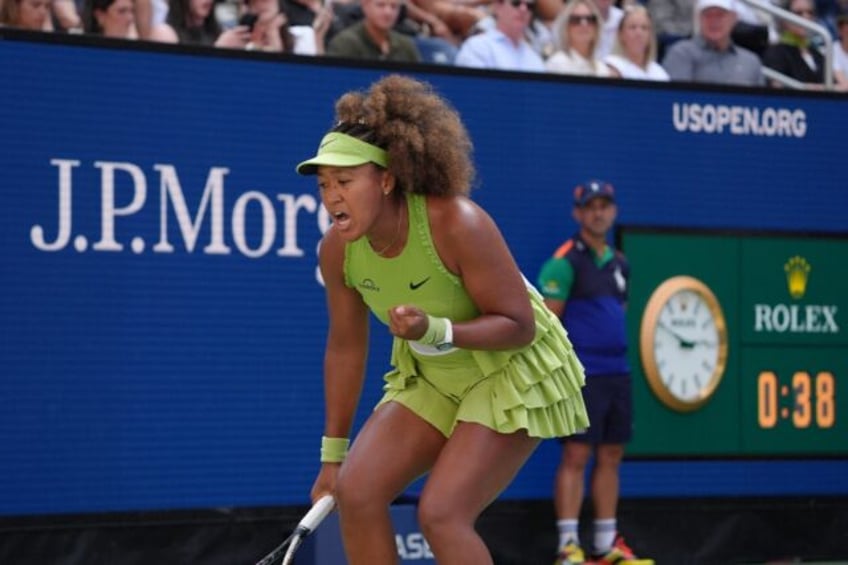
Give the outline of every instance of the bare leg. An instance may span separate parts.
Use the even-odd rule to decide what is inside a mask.
[[[523,431],[510,434],[501,434],[478,424],[463,422],[458,425],[439,456],[421,495],[418,512],[419,522],[439,565],[489,565],[493,563],[490,553],[474,527],[477,517],[508,485],[539,443],[539,439],[530,437]]]
[[[352,449],[341,468],[336,489],[336,496],[339,507],[342,535],[349,565],[387,565],[397,563],[398,557],[389,510],[389,506],[408,484],[431,468],[446,441],[445,437],[435,428],[402,405],[390,402],[381,406],[373,413],[357,436]]]
[[[582,442],[572,441],[566,441],[563,448],[561,461],[557,471],[555,487],[555,503],[557,518],[561,520],[566,519],[578,519],[584,495],[584,478],[585,468],[590,458],[592,449],[590,445]]]
[[[624,446],[620,444],[604,444],[597,446],[595,464],[592,476],[592,495],[595,517],[597,519],[615,519],[619,494],[619,469],[624,453]]]

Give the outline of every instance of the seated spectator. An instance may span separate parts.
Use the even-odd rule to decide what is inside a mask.
[[[666,71],[656,62],[657,50],[657,42],[649,12],[643,5],[635,5],[627,8],[620,22],[613,53],[605,58],[605,62],[622,78],[647,80],[668,81],[669,77]]]
[[[250,41],[247,46],[248,49],[299,54],[300,55],[322,55],[325,50],[325,37],[333,17],[331,8],[325,8],[317,14],[313,21],[312,25],[290,26],[286,15],[280,11],[280,5],[278,0],[247,0],[244,13],[253,15],[257,18],[250,33]]]
[[[596,58],[603,60],[612,51],[619,28],[619,24],[624,14],[623,9],[615,5],[612,0],[594,0],[600,13],[602,20],[599,29],[599,39],[595,54]]]
[[[408,36],[413,40],[423,62],[452,65],[457,54],[459,41],[448,26],[436,16],[420,6],[423,0],[407,0],[402,3],[399,17],[393,29],[398,32]]]
[[[137,35],[134,23],[134,9],[133,0],[85,0],[83,7],[83,27],[84,33],[106,37],[125,39],[135,39]]]
[[[401,61],[406,62],[419,62],[421,58],[419,51],[411,38],[393,29],[400,15],[401,0],[361,0],[361,6],[364,18],[341,31],[330,40],[326,51],[327,55],[360,59]]]
[[[737,20],[732,0],[697,0],[696,10],[698,15],[699,31],[693,38],[676,42],[668,50],[662,64],[672,81],[680,81],[755,86],[766,85],[760,59],[752,52],[734,44],[731,38],[732,30]]]
[[[556,73],[606,77],[612,76],[610,68],[595,55],[600,36],[601,14],[592,0],[569,0],[554,23],[553,31],[558,49],[546,62],[547,71]]]
[[[50,0],[0,0],[0,27],[10,27],[38,31],[52,31],[52,26],[50,18]]]
[[[473,34],[476,24],[487,16],[487,12],[483,7],[489,4],[491,0],[416,0],[416,4],[426,12],[430,13],[447,26],[452,34],[461,41]]]
[[[834,43],[833,61],[834,67],[834,75],[840,84],[848,83],[848,11],[837,16],[836,22],[838,37],[838,41]]]
[[[213,7],[213,0],[169,0],[169,10],[165,23],[155,26],[150,33],[150,40],[171,43],[178,43],[186,45],[201,45],[244,49],[251,40],[251,32],[247,26],[239,25],[231,29],[222,31],[220,26],[216,19]]]
[[[83,28],[83,24],[79,8],[75,0],[52,0],[51,4],[52,18],[52,26],[54,31],[67,32],[80,32]],[[1,3],[5,0],[0,0]]]
[[[135,22],[138,38],[146,40],[151,39],[151,35],[152,31],[155,27],[165,23],[169,8],[168,0],[135,0]]]
[[[545,67],[542,58],[524,38],[532,17],[533,0],[499,0],[493,6],[495,26],[487,31],[470,37],[463,42],[457,55],[455,63],[457,66],[516,71],[545,72]]]
[[[556,51],[556,47],[554,38],[550,28],[538,15],[539,4],[537,0],[532,10],[531,20],[524,33],[524,38],[537,53],[545,60]],[[485,19],[478,22],[477,29],[481,32],[489,31],[496,27],[496,21],[494,15],[489,15]]]
[[[732,31],[731,37],[734,44],[745,48],[753,52],[760,58],[771,43],[777,42],[778,36],[772,16],[765,12],[757,9],[740,0],[736,0],[734,7],[736,12],[737,20]]]
[[[825,81],[825,60],[823,55],[810,40],[810,33],[804,28],[787,20],[779,23],[780,39],[778,43],[769,47],[763,55],[763,64],[768,67],[780,73],[803,83],[810,89],[821,89]],[[816,19],[813,0],[789,0],[784,7],[793,14],[814,23]],[[784,87],[780,81],[771,78],[770,84],[775,87]]]
[[[819,19],[819,23],[823,25],[830,31],[833,38],[837,38],[839,35],[838,25],[839,26],[838,20],[840,16],[848,11],[848,0],[815,0],[815,9]]]
[[[445,22],[435,14],[431,12],[426,8],[427,4],[426,0],[407,0],[404,5],[406,10],[406,21],[417,27],[415,34],[416,37],[428,37],[440,38],[450,43],[456,47],[461,43],[461,40]]]
[[[434,16],[426,12],[416,4],[416,0],[401,2],[400,9],[396,22],[392,29],[397,32],[407,36],[413,40],[419,53],[421,61],[440,64],[453,64],[457,52],[456,39],[447,27]],[[332,30],[337,24],[341,24],[340,29],[345,29],[364,19],[364,13],[358,0],[349,4],[333,3],[335,14]]]
[[[694,0],[647,0],[647,6],[653,20],[658,43],[658,60],[662,61],[668,48],[679,40],[691,38],[693,34],[694,12]]]
[[[361,10],[356,0],[280,0],[281,11],[286,15],[289,26],[296,28],[304,26],[313,27],[317,18],[323,13],[329,10],[332,16],[330,25],[325,37],[325,42],[329,42],[336,34],[353,22],[346,20],[346,15],[350,12],[356,13],[356,20],[361,19]]]

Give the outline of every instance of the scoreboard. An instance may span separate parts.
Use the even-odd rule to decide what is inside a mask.
[[[848,456],[848,237],[828,236],[657,230],[623,227],[618,231],[619,244],[631,263],[631,283],[628,310],[631,366],[634,378],[634,440],[627,449],[630,456],[804,457]]]

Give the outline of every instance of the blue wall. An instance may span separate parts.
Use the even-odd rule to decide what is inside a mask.
[[[0,515],[305,503],[315,473],[322,425],[321,362],[325,328],[324,296],[315,276],[315,247],[328,220],[319,210],[313,180],[294,175],[293,165],[311,152],[332,121],[333,99],[350,88],[363,88],[393,68],[337,66],[328,61],[138,48],[92,47],[72,38],[64,45],[7,39],[1,42],[0,241],[4,260],[0,269],[0,401]],[[475,142],[480,184],[473,196],[497,219],[523,270],[533,280],[541,263],[575,228],[569,216],[570,187],[588,177],[605,177],[619,188],[621,223],[630,225],[829,232],[848,232],[848,190],[844,172],[848,101],[832,96],[569,80],[561,77],[496,74],[421,66],[404,70],[431,82],[460,110]],[[848,464],[840,461],[627,462],[623,483],[624,496],[848,493]],[[554,441],[545,443],[504,496],[511,498],[547,498],[559,451]],[[388,356],[387,332],[376,326],[367,389],[360,408],[360,423],[376,400]]]

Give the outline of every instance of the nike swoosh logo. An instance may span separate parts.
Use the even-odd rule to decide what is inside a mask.
[[[328,145],[338,140],[334,139],[336,138],[332,138],[319,145],[319,151],[324,148]]]
[[[410,290],[416,290],[430,280],[430,279],[429,275],[428,277],[417,283],[410,282],[409,285]]]

